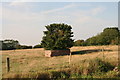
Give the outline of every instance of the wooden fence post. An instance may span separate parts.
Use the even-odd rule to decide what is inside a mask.
[[[103,58],[103,62],[105,60],[104,49],[105,48],[102,48]]]
[[[69,60],[69,65],[71,62],[71,53],[70,51]]]
[[[10,70],[10,61],[8,56],[6,62],[7,60],[6,68],[7,66],[7,72],[11,71]]]

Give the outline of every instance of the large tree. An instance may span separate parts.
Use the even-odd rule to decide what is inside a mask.
[[[73,46],[73,39],[70,37],[73,37],[72,33],[73,34],[72,30],[71,32],[72,27],[71,26],[63,23],[59,24],[53,23],[55,24],[52,24],[45,26],[47,30],[48,31],[44,31],[44,34],[42,42],[41,40],[42,44],[41,42],[42,47],[43,47],[48,50],[59,50],[68,49]]]
[[[117,40],[119,36],[120,38],[120,33],[118,28],[116,27],[112,27],[114,28],[105,28],[101,34],[100,37],[101,37],[100,41],[101,40],[103,44],[108,44],[106,45],[110,44],[114,44],[113,43],[116,44],[116,40]],[[115,40],[115,43],[114,42]],[[117,41],[117,43],[118,43],[118,42]]]

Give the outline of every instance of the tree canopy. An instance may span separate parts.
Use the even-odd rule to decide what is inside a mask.
[[[109,45],[113,44],[114,45],[118,45],[119,44],[118,40],[119,42],[120,33],[119,29],[116,27],[112,27],[110,28],[106,28],[103,30],[104,31],[99,34],[95,36],[93,36],[89,38],[83,42],[82,43],[84,45],[88,45],[86,46],[93,45]],[[77,42],[79,42],[79,40],[78,40],[75,42],[74,43],[75,47],[77,45],[81,46],[81,43],[76,43]]]
[[[42,47],[43,47],[48,50],[59,50],[68,49],[73,46],[73,39],[70,37],[73,37],[72,33],[73,34],[72,30],[71,32],[72,27],[71,26],[63,23],[59,24],[53,23],[55,24],[52,24],[45,26],[47,30],[48,31],[44,31],[44,35],[42,41],[41,40],[42,44],[41,42]]]

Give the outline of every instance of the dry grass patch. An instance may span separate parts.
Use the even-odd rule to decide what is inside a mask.
[[[106,62],[110,62],[112,64],[116,66],[118,61],[118,46],[114,46],[115,45],[111,46],[92,46],[76,47],[72,47],[71,50],[73,52],[79,52],[76,54],[72,55],[71,62],[70,66],[69,63],[69,56],[65,55],[67,56],[60,56],[48,58],[44,56],[44,49],[42,48],[35,49],[31,49],[15,50],[2,51],[2,63],[3,77],[6,76],[10,75],[13,76],[18,73],[21,74],[25,73],[28,74],[26,73],[32,74],[36,74],[41,71],[49,72],[50,71],[55,71],[65,69],[63,70],[67,69],[66,70],[72,66],[77,64],[82,65],[87,68],[88,64],[86,61],[92,60],[96,58],[101,58],[103,61],[103,54],[104,52],[104,55],[105,59],[104,59]],[[8,56],[10,57],[10,61],[11,71],[8,73],[10,74],[6,73],[6,57]],[[101,53],[101,49],[104,49],[104,51],[102,52]],[[80,53],[85,53],[83,54]],[[84,71],[85,73],[85,70]]]

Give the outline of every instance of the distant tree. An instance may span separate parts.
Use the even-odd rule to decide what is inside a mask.
[[[87,39],[86,42],[87,45],[97,45],[97,37],[95,36],[92,37]]]
[[[20,45],[20,49],[32,49],[32,46],[22,45]]]
[[[5,40],[1,40],[0,43],[0,47],[1,45],[0,50],[9,50],[22,49],[32,49],[32,46],[22,45],[21,46],[17,40],[7,39]]]
[[[17,40],[13,40],[5,39],[7,40],[2,40],[1,42],[2,46],[2,50],[11,50],[16,49],[16,46],[20,44],[19,43]]]
[[[2,50],[2,45],[3,41],[0,40],[0,50]]]
[[[47,30],[48,31],[44,31],[44,35],[42,41],[41,40],[42,44],[41,42],[42,47],[43,47],[48,50],[54,50],[63,49],[67,49],[73,46],[73,39],[70,37],[73,37],[72,33],[73,34],[72,30],[71,32],[72,27],[71,26],[63,23],[61,24],[52,24],[45,26]]]
[[[110,28],[106,28],[102,31],[104,32],[102,32],[98,35],[88,38],[85,42],[87,45],[107,45],[114,44],[115,45],[116,44],[117,45],[119,40],[120,34],[119,29],[117,27],[114,27]]]
[[[84,40],[78,40],[74,42],[74,46],[84,46]]]
[[[36,45],[32,48],[42,48],[41,44],[37,44],[39,45]]]
[[[21,45],[17,45],[16,48],[17,49],[22,49]]]
[[[102,33],[101,33],[99,37],[102,38],[98,41],[101,41],[101,44],[109,45],[110,44],[117,44],[116,41],[120,35],[120,33],[117,27],[113,27],[115,28],[105,28]],[[113,43],[113,41],[114,41],[114,42]]]

